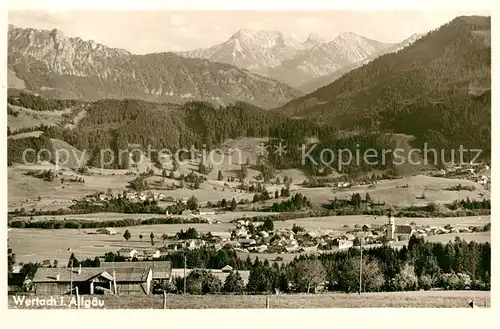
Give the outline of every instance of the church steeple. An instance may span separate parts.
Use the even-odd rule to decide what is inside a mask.
[[[386,230],[386,236],[387,240],[394,240],[395,226],[395,220],[394,220],[392,208],[389,211],[388,218],[388,222]]]

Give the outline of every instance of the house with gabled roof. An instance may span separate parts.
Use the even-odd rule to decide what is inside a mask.
[[[119,255],[128,259],[133,259],[131,258],[137,257],[138,253],[136,249],[130,248],[122,248],[118,250],[118,255]]]
[[[35,294],[48,295],[62,295],[76,292],[77,287],[79,294],[117,294],[126,295],[149,294],[151,290],[152,272],[151,267],[133,267],[133,263],[129,263],[128,267],[123,268],[111,267],[112,268],[96,267],[89,268],[85,267],[76,269],[70,268],[38,268],[32,280],[33,290]]]
[[[152,280],[160,282],[166,280],[170,280],[171,276],[172,267],[172,263],[169,261],[140,261],[136,262],[101,262],[101,268],[116,268],[114,269],[122,268],[127,268],[131,266],[138,268],[151,268],[152,272]]]
[[[233,271],[233,268],[229,265],[224,266],[221,270],[223,272],[229,272]]]

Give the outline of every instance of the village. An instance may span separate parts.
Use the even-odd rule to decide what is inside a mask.
[[[27,290],[35,294],[46,295],[60,295],[77,292],[81,294],[117,294],[126,295],[151,294],[175,284],[176,280],[182,280],[196,269],[188,268],[172,268],[172,262],[164,259],[173,252],[206,248],[218,250],[223,248],[245,253],[323,253],[362,247],[375,247],[385,245],[400,247],[402,242],[409,240],[411,236],[423,237],[433,235],[455,233],[467,233],[473,231],[474,227],[462,227],[458,228],[448,225],[444,227],[418,226],[413,223],[409,225],[397,225],[394,216],[388,216],[386,225],[356,225],[352,228],[344,226],[342,232],[335,232],[331,230],[308,230],[296,225],[289,229],[274,229],[272,221],[266,221],[256,226],[252,221],[241,219],[234,221],[234,228],[226,233],[213,231],[199,234],[192,227],[173,236],[162,236],[163,245],[155,248],[154,235],[150,236],[152,247],[122,247],[115,253],[109,253],[96,257],[99,261],[91,267],[63,267],[51,266],[50,259],[41,263],[33,277],[28,277],[18,272],[19,268],[14,269],[13,277],[19,277],[19,281],[11,280],[9,286],[12,293]],[[234,272],[230,265],[226,265],[219,269],[204,269],[223,282]],[[117,235],[122,233],[112,228],[101,228],[87,234]],[[250,270],[237,270],[244,285],[248,283]],[[274,261],[280,261],[279,255]],[[127,240],[127,232],[123,236]]]
[[[224,248],[243,253],[271,253],[275,254],[296,253],[319,253],[347,249],[351,247],[367,246],[374,247],[387,244],[399,247],[409,240],[411,236],[422,237],[445,234],[462,233],[470,233],[476,231],[476,226],[466,227],[455,227],[451,225],[439,226],[418,226],[414,223],[407,225],[397,225],[394,217],[390,216],[386,225],[373,224],[355,225],[350,229],[346,224],[339,230],[328,229],[322,230],[308,230],[296,225],[291,228],[274,229],[272,221],[266,221],[256,227],[251,220],[240,219],[234,222],[234,229],[227,232],[211,231],[199,234],[193,229],[189,229],[185,232],[181,232],[173,236],[162,236],[163,246],[156,248],[121,248],[117,254],[129,261],[135,260],[151,260],[166,256],[170,252],[186,249],[191,250],[202,248],[210,248],[217,251]],[[116,230],[112,228],[97,229],[97,233],[114,235],[118,234]],[[179,237],[188,237],[183,240]]]

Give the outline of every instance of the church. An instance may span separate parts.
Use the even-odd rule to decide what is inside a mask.
[[[395,219],[391,213],[388,218],[388,222],[386,226],[385,236],[388,241],[395,241],[408,240],[416,232],[411,225],[395,225]]]

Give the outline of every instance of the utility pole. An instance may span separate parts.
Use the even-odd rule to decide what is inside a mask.
[[[73,260],[71,259],[70,280],[70,296],[72,296],[73,286]]]
[[[359,287],[358,294],[361,294],[362,288],[362,255],[362,244],[361,239],[359,239],[360,243],[360,261],[359,268],[360,266],[359,277]]]
[[[186,294],[186,256],[184,252],[184,294]]]

